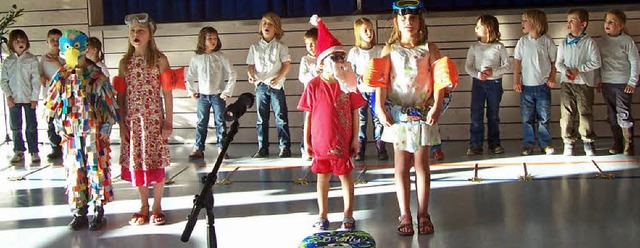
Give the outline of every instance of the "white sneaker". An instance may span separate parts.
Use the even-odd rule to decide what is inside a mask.
[[[20,151],[16,152],[15,152],[13,156],[10,160],[11,163],[16,163],[20,162],[24,160],[24,152]]]
[[[40,163],[41,160],[38,153],[30,153],[31,157],[31,162],[34,163]]]

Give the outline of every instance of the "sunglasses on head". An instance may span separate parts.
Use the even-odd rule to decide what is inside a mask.
[[[422,14],[422,11],[425,5],[421,2],[423,1],[415,0],[400,0],[393,3],[393,11],[401,15],[405,15],[409,14],[418,15]]]
[[[344,61],[346,57],[346,55],[341,53],[342,54],[334,54],[329,57],[329,58],[335,62],[337,62]]]

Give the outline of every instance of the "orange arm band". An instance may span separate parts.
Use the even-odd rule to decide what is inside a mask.
[[[363,76],[363,82],[367,85],[371,87],[375,87],[388,88],[389,84],[390,70],[390,66],[391,66],[389,58],[374,58],[369,61],[369,64],[367,70]]]
[[[174,70],[168,69],[164,71],[160,74],[160,81],[163,89],[168,90],[180,89],[185,90],[186,86],[184,80],[184,67],[182,67]]]
[[[457,85],[459,78],[458,71],[454,63],[450,58],[445,56],[438,60],[432,65],[432,69],[434,82],[434,87],[436,91],[449,87],[449,88],[454,89]]]
[[[113,78],[113,82],[112,80],[113,87],[116,91],[116,92],[124,94],[126,93],[126,86],[125,82],[124,77],[120,76],[116,76],[114,77]]]

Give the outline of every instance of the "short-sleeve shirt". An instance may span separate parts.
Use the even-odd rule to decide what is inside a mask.
[[[549,76],[554,62],[556,61],[557,49],[555,44],[549,36],[545,34],[536,39],[532,38],[528,35],[522,36],[517,42],[514,53],[514,59],[521,61],[521,80],[524,86],[536,86],[544,84],[549,80]]]
[[[362,77],[365,73],[369,64],[369,62],[372,58],[376,58],[380,57],[382,48],[375,46],[369,49],[365,49],[357,47],[352,48],[349,52],[347,57],[347,61],[351,63],[354,71],[358,76],[358,89],[362,92],[372,92],[376,89],[367,85],[362,83]]]
[[[366,102],[359,92],[344,93],[340,88],[339,83],[326,83],[320,77],[316,77],[309,82],[302,95],[297,108],[310,113],[312,145],[315,158],[320,159],[327,159],[350,158],[349,151],[352,138],[353,121],[352,111],[366,105]]]
[[[279,74],[283,63],[291,61],[291,56],[288,47],[279,40],[274,38],[270,43],[262,39],[259,42],[251,45],[249,51],[246,62],[249,65],[255,65],[256,75],[257,80],[256,85],[260,82],[267,84]],[[281,89],[283,86],[286,79],[283,77],[277,84],[276,86],[269,86],[275,89]]]

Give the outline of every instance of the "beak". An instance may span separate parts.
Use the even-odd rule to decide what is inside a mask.
[[[80,51],[75,48],[69,48],[64,54],[65,62],[66,60],[65,67],[67,69],[71,69],[75,68],[78,63],[79,55],[80,55]]]

